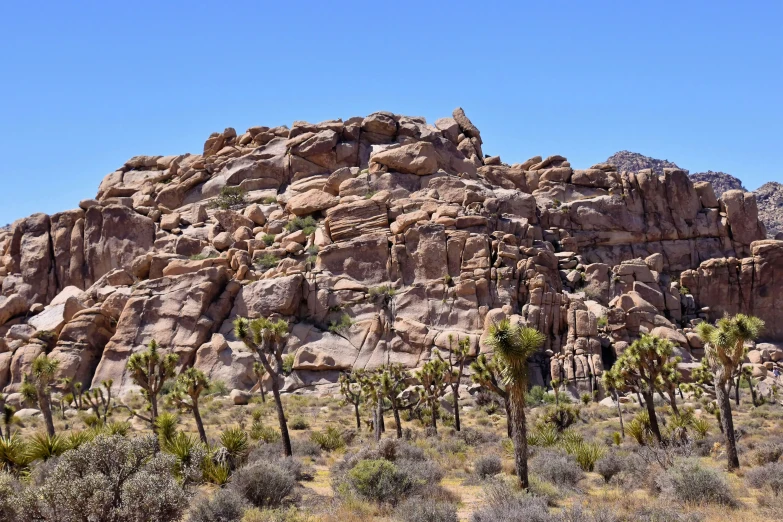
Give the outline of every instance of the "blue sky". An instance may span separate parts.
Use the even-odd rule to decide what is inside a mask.
[[[275,125],[369,114],[377,110],[424,116],[431,122],[461,105],[482,132],[486,152],[511,163],[558,153],[568,157],[575,167],[588,167],[622,148],[673,161],[692,171],[722,170],[740,177],[750,190],[769,180],[783,181],[779,155],[783,148],[783,1],[580,2],[350,2],[88,2],[76,1],[5,2],[0,23],[0,158],[0,225],[35,212],[52,213],[77,206],[79,200],[94,196],[101,179],[133,155],[199,152],[209,133],[232,125],[240,132],[252,125]]]

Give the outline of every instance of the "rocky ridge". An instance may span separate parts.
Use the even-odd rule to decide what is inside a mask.
[[[732,189],[717,197],[710,183],[693,183],[685,171],[674,167],[626,172],[607,162],[575,170],[564,156],[535,157],[514,166],[484,155],[481,133],[460,108],[434,123],[386,112],[315,124],[299,121],[288,127],[253,127],[240,134],[231,127],[209,136],[200,154],[133,157],[101,182],[96,198],[82,201],[79,208],[52,215],[38,214],[19,220],[0,234],[0,390],[15,395],[37,354],[48,352],[60,362],[59,374],[93,387],[110,378],[119,394],[133,389],[124,364],[153,338],[164,348],[178,354],[181,367],[195,366],[232,388],[251,389],[254,357],[232,334],[232,322],[237,316],[286,318],[291,327],[286,350],[294,356],[293,370],[283,383],[286,390],[335,384],[340,371],[353,367],[370,368],[391,362],[416,368],[436,350],[449,350],[452,339],[469,339],[472,355],[489,350],[483,339],[488,326],[504,317],[539,328],[548,340],[531,362],[532,383],[544,384],[554,377],[567,378],[572,389],[594,389],[603,370],[638,336],[648,331],[674,341],[687,369],[704,351],[692,328],[698,320],[713,320],[726,310],[756,313],[771,325],[747,361],[760,379],[783,359],[780,288],[783,283],[783,241],[766,240],[754,194]]]
[[[729,190],[741,190],[744,192],[747,190],[739,179],[731,175],[724,172],[709,171],[690,174],[691,179],[695,182],[708,182],[713,186],[716,196],[720,197],[725,192]]]

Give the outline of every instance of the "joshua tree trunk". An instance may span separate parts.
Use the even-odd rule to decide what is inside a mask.
[[[670,404],[674,415],[678,416],[680,415],[676,404],[676,394],[674,390],[670,389],[669,389],[667,393],[669,397]]]
[[[50,397],[48,393],[44,390],[39,388],[37,391],[39,405],[41,409],[42,416],[44,417],[47,433],[51,437],[55,435],[55,432],[51,410]]]
[[[192,410],[193,414],[197,427],[201,441],[206,445],[208,443],[205,431],[199,409],[198,403],[196,399],[193,399],[193,403]]]
[[[613,390],[614,399],[615,399],[617,407],[619,422],[620,420],[621,434],[624,439],[625,437],[624,424],[621,407],[620,405],[619,396],[616,390]]]
[[[381,439],[381,424],[382,412],[380,402],[379,405],[374,409],[373,416],[374,433],[376,442]]]
[[[453,406],[455,418],[455,428],[457,432],[461,431],[461,427],[459,407],[459,392],[458,387],[453,388]]]
[[[357,430],[361,430],[361,420],[359,408],[359,404],[358,403],[354,403],[355,415],[356,420]]]
[[[527,456],[528,456],[526,425],[526,420],[524,408],[524,392],[526,384],[522,382],[512,384],[508,388],[508,398],[510,403],[511,417],[514,428],[512,431],[512,439],[514,446],[516,471],[520,484],[523,489],[528,489],[529,485]]]
[[[737,377],[735,392],[735,403],[738,407],[740,404],[740,377]]]
[[[261,394],[262,402],[264,403],[266,402],[265,391],[262,383],[259,382],[259,390]]]
[[[435,404],[433,404],[431,408],[431,424],[435,434],[437,434],[437,409]]]
[[[280,430],[281,432],[284,449],[284,455],[287,457],[292,456],[292,452],[291,443],[284,411],[279,389],[279,385],[277,379],[273,373],[272,386],[272,390],[274,399],[276,406]]]
[[[662,438],[657,419],[654,403],[653,397],[653,393],[649,391],[642,393],[648,414],[649,417],[651,430],[658,444],[662,444]]]
[[[507,425],[507,437],[512,439],[513,433],[513,425],[509,398],[507,394],[504,400],[504,404],[506,413]]]
[[[738,457],[730,403],[730,396],[725,387],[727,383],[723,383],[717,382],[715,388],[717,400],[720,412],[722,427],[726,440],[727,468],[729,472],[739,468],[739,462]]]
[[[746,381],[747,381],[749,386],[749,390],[751,394],[752,402],[753,406],[755,407],[759,406],[758,401],[758,399],[755,388],[753,386],[752,377],[749,375],[745,375]]]
[[[154,425],[158,416],[157,394],[148,393],[151,409],[151,423]]]
[[[392,406],[396,427],[396,434],[398,439],[402,439],[402,432],[400,415],[397,406],[393,402]]]

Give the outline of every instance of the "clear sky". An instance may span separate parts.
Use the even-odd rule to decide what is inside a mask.
[[[485,152],[515,163],[536,155],[562,154],[582,169],[624,149],[672,161],[692,171],[723,170],[741,178],[750,190],[769,180],[783,181],[780,156],[783,146],[783,1],[548,1],[499,3],[490,1],[296,2],[58,1],[4,2],[0,22],[0,225],[35,212],[51,213],[76,207],[79,200],[94,197],[100,180],[134,155],[200,152],[207,135],[231,125],[241,132],[249,126],[290,124],[295,120],[317,121],[368,114],[379,109],[436,120],[460,105],[482,132]]]

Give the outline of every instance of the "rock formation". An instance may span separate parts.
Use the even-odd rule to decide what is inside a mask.
[[[473,355],[486,350],[485,331],[501,317],[533,326],[546,334],[547,342],[531,362],[533,382],[542,384],[559,375],[577,389],[595,389],[600,373],[638,336],[648,331],[673,341],[686,362],[702,356],[702,347],[692,330],[694,322],[740,311],[757,314],[769,323],[757,365],[779,364],[783,352],[779,290],[782,284],[783,242],[766,240],[755,195],[731,189],[718,197],[709,183],[693,183],[686,172],[669,163],[639,170],[607,162],[575,170],[564,156],[535,157],[514,166],[484,154],[481,133],[460,108],[451,116],[434,122],[385,112],[315,124],[299,121],[290,127],[253,127],[241,134],[230,128],[208,137],[200,154],[133,157],[102,181],[95,199],[83,200],[74,211],[23,218],[0,232],[0,391],[17,392],[33,358],[45,351],[61,362],[59,373],[91,387],[111,378],[118,394],[133,389],[125,368],[128,357],[155,339],[164,349],[178,353],[181,367],[194,365],[233,388],[252,388],[254,355],[233,337],[232,322],[236,317],[280,316],[291,324],[286,351],[294,356],[293,372],[285,381],[285,390],[335,383],[340,371],[353,367],[370,368],[392,362],[415,368],[429,358],[434,350],[450,350],[450,339],[468,338]]]
[[[690,174],[691,180],[695,182],[708,182],[713,186],[716,196],[720,197],[725,192],[729,190],[740,190],[745,192],[746,190],[741,181],[737,178],[724,172],[716,172],[709,170],[709,171]]]

